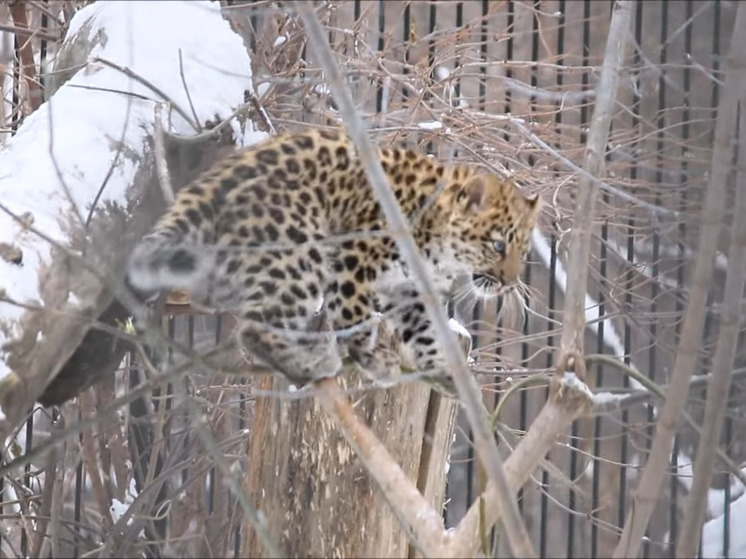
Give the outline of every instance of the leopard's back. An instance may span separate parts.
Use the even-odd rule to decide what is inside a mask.
[[[172,288],[188,289],[197,300],[237,313],[242,344],[253,354],[292,378],[302,381],[337,374],[340,365],[334,338],[308,334],[313,318],[323,307],[335,329],[346,330],[370,320],[380,309],[381,292],[400,292],[416,298],[415,289],[381,285],[386,282],[410,281],[392,235],[370,235],[385,230],[387,225],[353,144],[342,131],[315,130],[275,137],[228,157],[178,193],[175,203],[133,253],[128,268],[128,282],[139,291],[153,291]],[[470,167],[448,167],[427,156],[405,149],[381,149],[378,156],[403,213],[414,220],[413,233],[433,272],[448,285],[456,273],[478,272],[481,281],[504,286],[516,280],[535,220],[536,201],[525,197],[513,184],[490,176],[480,176]],[[369,369],[390,369],[395,358],[389,355],[384,365],[374,363],[386,348],[363,349],[370,331],[349,336],[353,358]],[[402,314],[405,321],[399,332],[405,340],[422,345],[433,340],[418,302],[412,312]],[[500,252],[494,249],[498,238],[504,245]]]

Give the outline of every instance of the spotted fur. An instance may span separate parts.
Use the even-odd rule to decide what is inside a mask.
[[[380,378],[399,362],[397,354],[371,332],[381,314],[399,339],[411,347],[419,371],[444,379],[449,377],[415,285],[397,249],[353,145],[342,132],[318,130],[278,136],[229,157],[179,193],[176,202],[132,254],[127,277],[129,284],[142,293],[177,287],[190,290],[195,299],[237,313],[240,342],[247,351],[299,384],[338,374],[341,366],[336,339],[346,344],[353,360],[372,377]],[[500,294],[518,282],[538,211],[538,198],[525,196],[512,182],[462,166],[448,167],[427,156],[405,149],[380,149],[379,158],[402,210],[411,220],[414,237],[442,296],[447,296],[457,276],[466,274],[485,295]],[[322,335],[310,331],[314,316],[323,308],[337,335]]]

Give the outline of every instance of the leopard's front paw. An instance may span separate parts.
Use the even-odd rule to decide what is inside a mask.
[[[357,348],[350,348],[349,351],[350,356],[363,373],[370,379],[379,385],[387,387],[393,385],[400,379],[402,363],[400,356],[398,352],[389,348],[383,347],[378,347],[373,350],[369,350]]]

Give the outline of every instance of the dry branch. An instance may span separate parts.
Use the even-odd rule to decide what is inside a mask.
[[[319,401],[353,447],[411,537],[416,546],[427,557],[474,557],[478,553],[480,525],[490,529],[497,521],[501,512],[494,482],[489,482],[484,493],[480,495],[456,528],[450,531],[444,529],[442,518],[420,494],[385,448],[359,417],[334,380],[325,380],[317,384]],[[558,374],[552,379],[549,399],[525,436],[505,462],[506,479],[514,494],[528,481],[535,468],[554,445],[558,436],[564,432],[574,419],[591,412],[592,404],[590,392],[584,384],[572,380],[576,378],[569,374],[563,378]]]
[[[707,299],[724,211],[727,179],[731,165],[738,101],[746,84],[746,9],[742,3],[738,5],[730,50],[727,60],[725,85],[723,89],[716,123],[709,184],[706,189],[701,215],[701,234],[691,284],[689,299],[667,396],[659,417],[650,455],[628,513],[622,535],[614,552],[614,558],[636,557],[662,487],[669,463],[673,439],[681,412],[686,402],[690,379],[698,362],[698,353],[707,304]]]
[[[573,225],[570,237],[568,262],[567,267],[569,277],[574,279],[568,283],[564,308],[562,336],[559,351],[561,355],[572,353],[582,354],[585,329],[585,307],[587,292],[587,273],[590,254],[594,213],[599,188],[589,179],[602,173],[611,122],[614,110],[620,73],[624,60],[627,41],[630,34],[630,24],[635,8],[635,3],[629,0],[615,2],[602,68],[596,94],[596,101],[585,154],[584,168],[587,173],[581,176],[577,193]]]
[[[35,66],[32,39],[38,33],[30,30],[26,10],[26,3],[22,1],[10,2],[10,11],[15,27],[15,32],[17,38],[19,61],[22,67],[22,74],[27,86],[30,112],[34,111],[42,104],[42,93]]]
[[[407,222],[397,202],[366,132],[364,122],[356,110],[351,94],[345,83],[328,41],[311,6],[303,3],[294,3],[308,34],[308,39],[318,56],[333,96],[353,140],[358,148],[369,180],[391,229],[399,233],[394,237],[403,258],[421,288],[423,301],[463,404],[473,432],[475,445],[490,480],[494,483],[497,500],[503,513],[503,520],[508,540],[514,554],[527,557],[536,556],[515,500],[505,478],[502,460],[481,414],[481,398],[475,382],[472,377],[455,336],[449,327],[447,317],[438,303],[438,297],[424,265]]]
[[[746,141],[742,140],[739,145],[733,228],[728,254],[729,264],[725,284],[717,345],[714,355],[710,383],[707,390],[704,420],[694,465],[692,484],[676,550],[676,557],[692,557],[696,555],[707,508],[708,497],[726,409],[733,365],[738,345],[741,305],[746,279]],[[746,138],[746,95],[740,90],[739,138]],[[739,8],[739,13],[746,12]]]
[[[550,387],[550,397],[522,440],[505,462],[505,474],[511,490],[515,493],[528,481],[533,471],[555,444],[557,439],[570,425],[572,421],[590,412],[592,408],[592,400],[590,392],[585,384],[578,382],[571,382],[577,378],[569,374],[564,378],[560,375],[554,375]],[[480,540],[479,536],[481,525],[487,531],[495,524],[502,512],[498,504],[497,493],[494,483],[490,479],[483,494],[479,496],[455,529],[450,532],[451,538],[444,556],[464,558],[476,556],[479,550]]]

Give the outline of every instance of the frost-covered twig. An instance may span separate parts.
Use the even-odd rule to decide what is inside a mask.
[[[665,401],[668,386],[660,386],[648,377],[613,356],[600,354],[592,354],[585,357],[587,363],[602,363],[618,370],[640,385],[644,389],[621,395],[616,395],[612,398],[599,397],[599,393],[594,394],[594,413],[599,414],[609,413],[648,402],[652,397]],[[746,485],[746,473],[721,448],[717,447],[712,451],[722,462],[728,471]],[[681,413],[682,418],[703,441],[703,430],[685,408]],[[709,384],[711,379],[710,375],[701,375],[691,378],[689,389]],[[746,376],[746,368],[728,371],[732,381]]]
[[[201,133],[191,136],[180,135],[165,131],[164,133],[172,140],[181,144],[197,144],[217,135],[221,130],[230,124],[233,119],[246,110],[249,105],[248,103],[244,103],[235,109],[230,115],[215,126]]]
[[[391,228],[403,233],[394,237],[404,260],[412,271],[422,290],[422,298],[437,338],[443,350],[448,368],[451,372],[474,435],[475,445],[489,478],[496,486],[496,499],[500,506],[509,544],[516,555],[531,557],[536,555],[505,476],[502,459],[479,411],[482,403],[478,388],[472,377],[458,343],[448,324],[448,320],[438,301],[437,295],[414,240],[407,222],[386,178],[373,146],[368,138],[363,120],[357,112],[351,95],[316,15],[312,5],[295,2],[295,6],[303,22],[309,41],[318,57],[341,115],[359,152],[372,187]]]
[[[164,132],[162,120],[162,103],[156,103],[154,110],[154,134],[153,138],[154,146],[155,164],[160,188],[164,199],[168,206],[172,206],[174,202],[175,198],[167,162],[164,143]]]
[[[584,169],[585,173],[581,176],[576,197],[573,227],[571,232],[567,267],[568,275],[574,279],[567,285],[563,317],[563,328],[559,351],[561,356],[574,352],[582,354],[585,328],[585,303],[587,295],[587,274],[591,243],[594,211],[599,190],[591,179],[602,172],[621,68],[623,64],[630,24],[635,8],[635,3],[629,0],[620,0],[615,3],[604,58],[597,88],[596,101],[585,154]]]
[[[691,282],[690,296],[680,336],[669,388],[664,405],[659,416],[649,458],[641,477],[626,519],[622,535],[613,554],[615,558],[637,556],[643,538],[659,496],[668,467],[672,445],[680,414],[686,403],[690,379],[698,362],[698,354],[707,305],[707,296],[713,271],[713,265],[724,212],[727,178],[732,165],[732,151],[738,103],[746,82],[746,6],[738,4],[733,34],[726,69],[725,86],[722,90],[715,130],[710,176],[701,213],[701,234]]]

